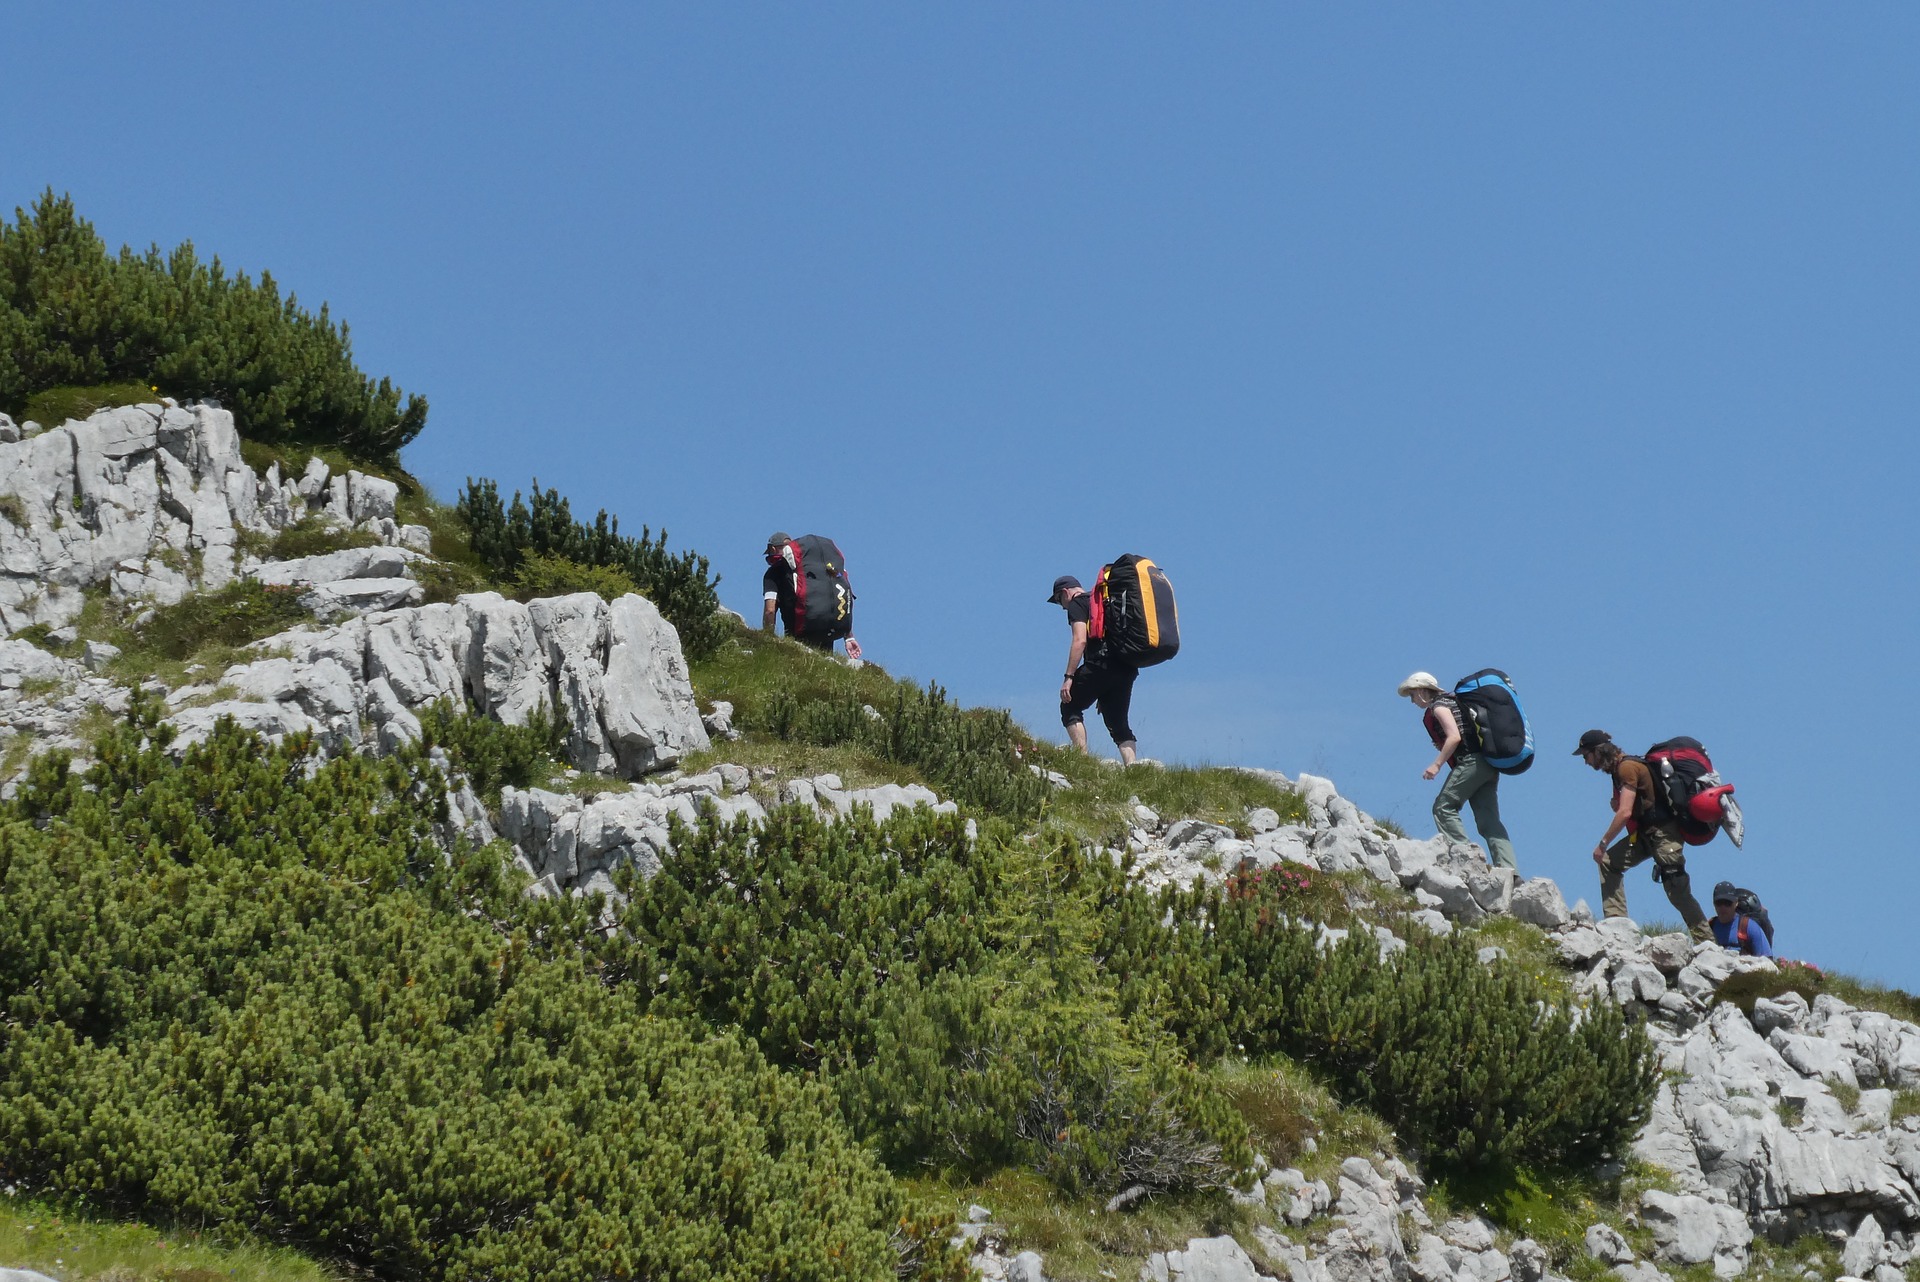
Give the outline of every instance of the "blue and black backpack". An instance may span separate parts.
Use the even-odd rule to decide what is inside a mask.
[[[1484,757],[1501,774],[1520,774],[1530,768],[1535,756],[1533,736],[1512,681],[1504,672],[1489,667],[1458,681],[1452,693],[1464,713],[1461,734],[1465,748]]]

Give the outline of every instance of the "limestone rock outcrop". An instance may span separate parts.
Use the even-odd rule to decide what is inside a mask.
[[[105,585],[116,599],[172,603],[194,590],[221,588],[248,567],[241,545],[243,531],[269,535],[310,515],[424,552],[430,539],[425,528],[396,525],[397,484],[355,471],[335,475],[317,458],[298,481],[282,479],[276,464],[260,477],[245,463],[231,413],[215,405],[159,403],[110,409],[46,430],[0,432],[0,632],[10,634],[37,623],[57,628],[79,616],[85,589]]]
[[[565,756],[580,770],[634,778],[671,767],[687,754],[709,747],[675,629],[646,598],[630,594],[610,603],[588,592],[518,604],[492,592],[443,603],[374,613],[330,627],[293,629],[255,644],[261,657],[171,694],[181,746],[203,739],[223,715],[273,736],[312,730],[326,752],[362,747],[382,751],[419,737],[418,711],[442,699],[458,710],[470,706],[507,724],[523,725],[540,710],[566,719]]]

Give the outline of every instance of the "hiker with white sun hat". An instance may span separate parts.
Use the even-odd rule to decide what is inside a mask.
[[[1423,724],[1438,753],[1423,772],[1423,779],[1435,779],[1443,765],[1451,767],[1431,809],[1439,833],[1455,844],[1470,844],[1460,816],[1463,805],[1471,808],[1475,824],[1494,867],[1518,868],[1508,832],[1500,817],[1497,792],[1500,774],[1482,754],[1468,749],[1463,731],[1464,715],[1457,701],[1430,672],[1414,672],[1398,685],[1398,694],[1411,700],[1423,713]]]

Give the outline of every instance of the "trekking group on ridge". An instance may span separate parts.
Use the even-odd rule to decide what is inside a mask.
[[[1591,854],[1600,871],[1603,915],[1627,917],[1624,873],[1651,860],[1655,877],[1696,941],[1714,940],[1748,954],[1771,955],[1772,924],[1756,895],[1727,881],[1714,889],[1716,916],[1710,920],[1692,892],[1685,847],[1704,844],[1724,829],[1737,847],[1743,840],[1743,820],[1731,786],[1721,780],[1699,741],[1682,736],[1656,743],[1641,757],[1623,753],[1605,730],[1584,732],[1574,753],[1612,782],[1609,822]],[[1483,669],[1446,690],[1430,672],[1411,673],[1396,689],[1423,712],[1423,724],[1438,753],[1422,774],[1432,780],[1444,764],[1450,769],[1432,808],[1437,829],[1452,843],[1468,844],[1460,810],[1469,806],[1493,866],[1517,868],[1510,836],[1499,814],[1498,787],[1501,775],[1524,773],[1534,762],[1533,740],[1511,679],[1497,669]]]
[[[1714,916],[1707,916],[1692,891],[1685,847],[1704,844],[1724,829],[1736,847],[1744,840],[1741,811],[1699,741],[1682,736],[1655,744],[1640,757],[1623,753],[1605,730],[1582,733],[1574,754],[1611,781],[1609,822],[1591,854],[1600,872],[1603,914],[1626,917],[1625,873],[1647,862],[1695,941],[1713,940],[1745,953],[1771,957],[1772,922],[1754,893],[1722,880],[1713,890]],[[1065,610],[1070,642],[1059,689],[1060,717],[1074,749],[1089,751],[1083,714],[1096,707],[1126,766],[1138,761],[1137,739],[1130,723],[1132,692],[1141,669],[1172,659],[1180,647],[1178,617],[1171,584],[1160,566],[1129,553],[1100,568],[1091,590],[1070,573],[1056,577],[1045,600]],[[1419,709],[1436,754],[1422,773],[1430,781],[1448,769],[1432,808],[1437,831],[1451,843],[1469,845],[1460,812],[1469,809],[1492,866],[1517,869],[1516,852],[1499,810],[1499,779],[1529,770],[1535,755],[1533,737],[1511,677],[1491,667],[1474,673],[1447,689],[1430,672],[1413,672],[1396,689]],[[828,654],[843,639],[849,660],[861,659],[852,624],[853,594],[840,548],[825,536],[775,533],[766,541],[762,628],[771,634],[777,616],[787,636]]]

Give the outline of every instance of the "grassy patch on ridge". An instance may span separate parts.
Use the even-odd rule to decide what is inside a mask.
[[[293,1250],[237,1241],[217,1241],[193,1229],[169,1228],[134,1220],[97,1216],[91,1212],[24,1195],[0,1197],[0,1259],[8,1267],[31,1269],[72,1282],[329,1282],[344,1277]]]

